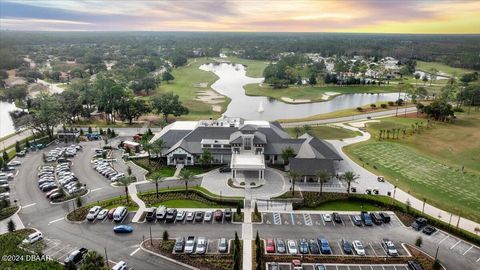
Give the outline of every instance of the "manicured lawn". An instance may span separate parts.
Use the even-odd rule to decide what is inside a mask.
[[[323,139],[342,139],[355,137],[361,135],[361,133],[347,129],[339,127],[331,126],[311,126],[312,130],[311,129],[310,134],[318,138]],[[286,128],[285,130],[293,137],[297,136],[296,135],[294,129],[295,128]]]
[[[453,124],[435,123],[433,127],[411,135],[411,124],[415,122],[426,121],[425,119],[386,118],[379,123],[370,123],[366,128],[375,136],[369,141],[345,147],[347,154],[360,164],[364,164],[366,168],[377,174],[385,175],[392,184],[396,185],[420,199],[426,198],[428,202],[438,207],[478,222],[480,221],[480,132],[480,112],[469,114],[457,114],[458,120]],[[378,130],[396,128],[409,128],[406,136],[400,135],[400,139],[394,139],[378,141]]]
[[[225,208],[229,206],[225,206],[217,204],[208,204],[200,201],[192,200],[169,200],[161,202],[152,205],[157,208],[159,205],[163,205],[167,207],[168,208],[172,207],[173,208]]]
[[[208,119],[209,117],[218,118],[220,117],[221,113],[213,111],[211,105],[200,101],[196,100],[198,91],[207,90],[213,91],[210,87],[213,82],[218,78],[214,73],[201,70],[198,68],[203,64],[213,61],[206,58],[198,58],[194,59],[189,59],[188,65],[173,69],[172,74],[176,79],[168,83],[162,83],[156,91],[158,93],[165,93],[172,92],[178,95],[185,106],[189,109],[190,113],[187,115],[180,117],[183,120]],[[229,102],[229,98],[225,98],[225,102],[221,104],[217,104],[222,106],[222,113],[225,109]],[[195,83],[207,83],[208,87],[196,87]]]
[[[324,203],[314,208],[307,208],[310,210],[321,210],[326,211],[324,210],[341,211],[377,211],[380,209],[376,206],[371,204],[352,201],[345,201],[342,200],[338,201],[333,201]]]
[[[435,68],[441,72],[451,75],[461,76],[462,74],[473,72],[473,71],[468,69],[451,67],[441,63],[435,62],[431,62],[417,61],[417,65],[416,68],[423,71],[428,72],[431,68]]]
[[[246,74],[248,77],[252,77],[257,78],[263,77],[263,72],[265,68],[268,64],[269,63],[265,61],[255,60],[244,59],[236,57],[229,57],[226,59],[232,62],[232,63],[241,64],[247,67]]]
[[[245,86],[245,91],[247,95],[256,96],[267,96],[282,101],[282,97],[288,97],[294,99],[307,99],[313,102],[325,101],[321,97],[327,92],[336,92],[341,94],[362,93],[382,93],[395,92],[398,90],[393,86],[384,85],[380,86],[347,86],[343,87],[331,86],[289,86],[288,88],[274,89],[266,85],[261,86],[258,84],[249,84]]]
[[[372,110],[370,104],[360,107],[364,110],[359,111],[355,108],[346,109],[344,110],[340,110],[329,113],[313,115],[308,117],[303,118],[283,119],[277,120],[281,123],[292,123],[297,122],[327,119],[345,117],[352,117],[353,121],[356,115],[361,115],[367,113],[383,111],[396,109],[396,106],[388,106],[384,109],[380,107],[382,103],[383,104],[388,104],[388,102],[376,102],[376,109]],[[399,112],[406,107],[405,106],[399,107]],[[412,107],[412,104],[408,104],[407,107]]]

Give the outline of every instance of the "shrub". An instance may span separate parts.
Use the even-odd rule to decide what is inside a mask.
[[[377,108],[376,107],[376,104],[372,104],[369,106],[373,109]]]
[[[167,230],[166,229],[163,233],[162,237],[163,241],[168,241],[169,237],[169,234]]]
[[[390,106],[394,106],[395,103],[393,101],[389,101],[388,104]]]
[[[385,109],[386,107],[387,109],[387,104],[381,104],[381,106],[380,104],[381,108]]]
[[[11,232],[15,231],[16,230],[16,226],[13,220],[11,218],[8,222],[7,227],[8,227],[8,231]]]
[[[423,240],[421,236],[420,236],[416,239],[415,244],[417,247],[421,247],[423,243]]]
[[[356,110],[361,112],[362,110],[363,112],[363,108],[359,107],[357,107]]]
[[[435,270],[440,270],[442,268],[440,263],[438,259],[437,259],[433,262],[432,269]]]

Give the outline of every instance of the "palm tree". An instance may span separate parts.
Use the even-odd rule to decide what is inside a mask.
[[[299,136],[302,131],[300,127],[296,126],[295,128],[294,126],[294,132],[297,139]]]
[[[148,157],[148,162],[150,165],[151,157],[151,151],[153,147],[153,144],[150,144],[148,136],[142,137],[140,143],[142,146],[143,150],[147,151]]]
[[[312,128],[310,125],[304,125],[302,128],[304,132],[304,133],[308,133],[311,132]]]
[[[88,251],[83,259],[82,265],[80,269],[81,270],[100,269],[104,269],[105,267],[105,262],[103,257],[97,252],[93,250],[89,250],[91,251]]]
[[[119,186],[123,186],[125,190],[125,192],[127,204],[129,203],[128,188],[128,184],[129,186],[130,182],[129,178],[125,177],[120,178],[117,182],[118,187]]]
[[[188,182],[193,179],[194,175],[195,175],[192,171],[185,169],[180,172],[180,179],[184,181],[185,185],[185,195],[187,195],[188,189]]]
[[[326,170],[322,169],[316,171],[316,175],[320,184],[320,195],[322,195],[323,189],[323,184],[328,181],[331,177],[331,176]]]
[[[281,151],[281,156],[284,162],[284,164],[288,164],[290,158],[295,156],[295,152],[293,148],[289,146],[290,147],[283,148]]]
[[[157,140],[151,144],[150,149],[151,153],[153,153],[158,160],[159,163],[161,163],[162,159],[162,151],[166,146],[166,145],[165,141],[164,141],[160,139]],[[148,146],[147,147],[148,149]]]
[[[295,188],[295,184],[296,180],[300,175],[297,171],[293,170],[291,170],[288,172],[288,176],[290,177],[292,185],[292,195],[294,195]]]
[[[350,194],[350,190],[351,182],[353,182],[360,177],[353,172],[351,171],[347,171],[348,172],[345,172],[341,179],[347,183],[347,193]]]

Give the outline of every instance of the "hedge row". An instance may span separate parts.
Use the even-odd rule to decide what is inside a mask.
[[[187,196],[185,198],[185,190],[163,190],[159,192],[160,199],[157,199],[155,191],[143,193],[139,194],[140,199],[142,199],[147,205],[152,204],[163,201],[175,199],[189,199],[196,200],[207,203],[207,204],[211,203],[223,205],[228,205],[234,207],[240,204],[243,208],[243,199],[221,198],[214,197],[204,193],[201,191],[194,189],[189,189]],[[167,196],[166,193],[171,193]]]

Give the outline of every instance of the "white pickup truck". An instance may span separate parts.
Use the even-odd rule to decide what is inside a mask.
[[[195,250],[196,240],[195,236],[188,236],[185,245],[184,252],[187,253],[193,253]]]

